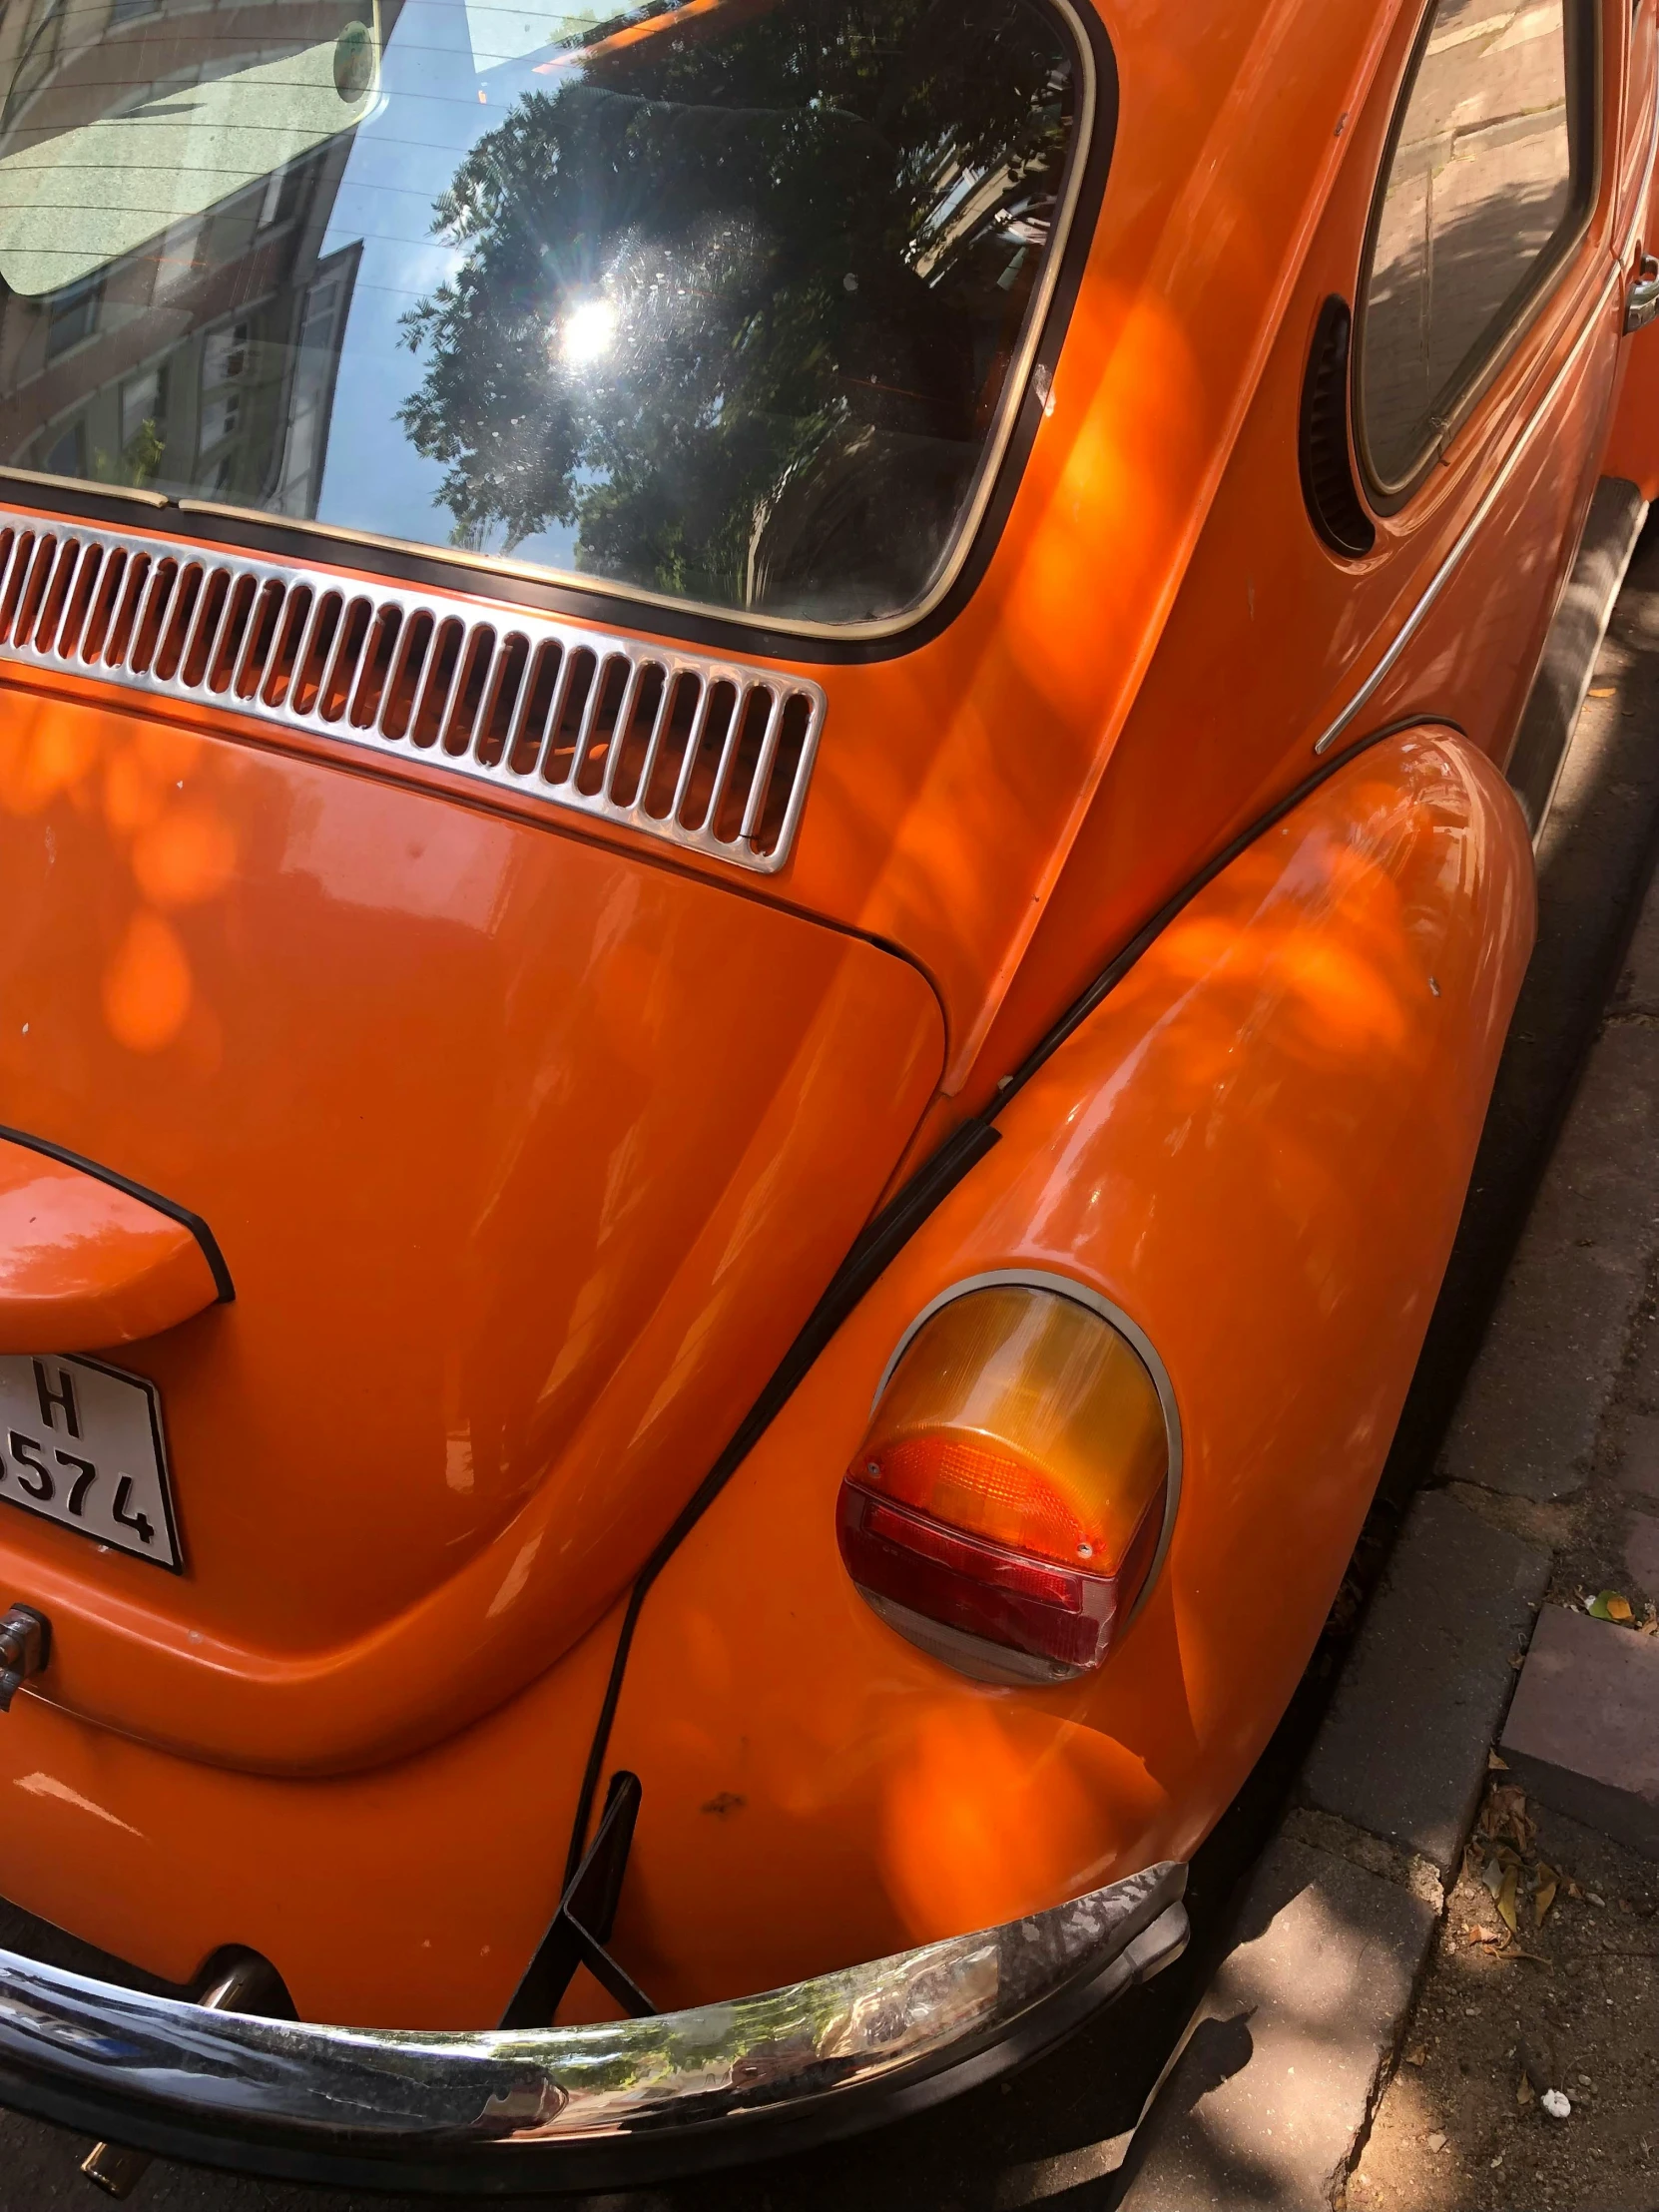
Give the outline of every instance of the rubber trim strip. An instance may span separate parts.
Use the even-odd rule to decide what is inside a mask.
[[[1127,941],[1002,1085],[984,1114],[966,1119],[861,1233],[744,1421],[642,1568],[630,1592],[576,1808],[562,1888],[568,1886],[581,1861],[634,1635],[648,1592],[676,1550],[787,1402],[813,1363],[882,1271],[950,1193],[1001,1138],[993,1120],[1088,1017],[1189,903],[1235,859],[1357,756],[1406,730],[1431,725],[1466,735],[1459,724],[1421,711],[1388,723],[1323,764],[1264,815],[1227,843]],[[539,1947],[526,1973],[541,1959]]]
[[[0,1125],[0,1138],[81,1171],[170,1217],[189,1230],[201,1249],[214,1280],[220,1303],[234,1303],[236,1295],[233,1279],[217,1240],[206,1221],[183,1205],[99,1163],[51,1141],[6,1125]]]

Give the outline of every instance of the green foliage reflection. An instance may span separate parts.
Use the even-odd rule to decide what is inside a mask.
[[[618,19],[554,62],[462,163],[436,206],[436,231],[462,253],[459,270],[403,318],[406,340],[425,357],[425,379],[400,412],[415,447],[440,463],[457,543],[509,548],[557,524],[575,532],[579,567],[672,596],[834,619],[874,618],[914,601],[945,554],[989,435],[1046,248],[1075,118],[1075,61],[1055,19],[1016,0],[706,0]]]

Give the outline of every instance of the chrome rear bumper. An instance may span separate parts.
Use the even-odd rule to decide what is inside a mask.
[[[1021,2062],[1176,1957],[1186,1943],[1185,1867],[1168,1862],[1047,1912],[749,1998],[615,2024],[521,2031],[440,2032],[354,2029],[246,2016],[134,1992],[0,1951],[0,2100],[92,2134],[201,2163],[284,2177],[431,2192],[515,2193],[624,2184],[741,2161],[848,2133],[938,2101]]]

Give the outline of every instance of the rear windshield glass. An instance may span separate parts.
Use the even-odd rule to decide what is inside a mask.
[[[665,0],[624,14],[454,0],[8,0],[0,40],[0,458],[13,467],[190,497],[603,579],[617,587],[814,623],[879,622],[920,603],[950,563],[1004,435],[1032,316],[1040,309],[1084,105],[1081,55],[1061,18],[1034,0]]]

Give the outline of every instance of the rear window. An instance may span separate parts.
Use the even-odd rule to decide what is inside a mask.
[[[188,498],[565,573],[614,588],[804,624],[880,624],[911,612],[941,590],[983,505],[1034,345],[1086,131],[1089,65],[1069,18],[1034,0],[667,0],[620,15],[471,0],[11,0],[0,34],[0,459],[14,468]]]

